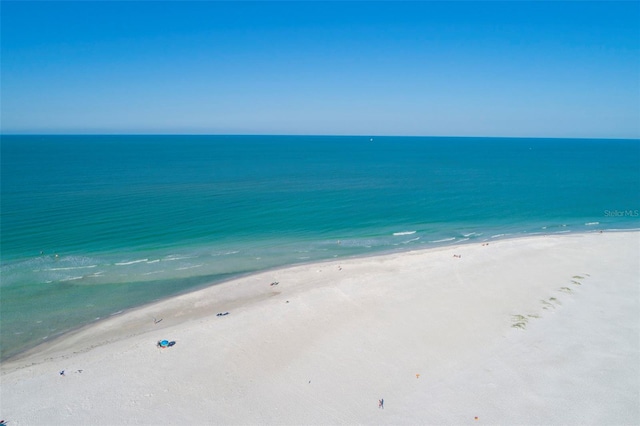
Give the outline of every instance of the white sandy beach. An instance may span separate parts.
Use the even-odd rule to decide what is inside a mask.
[[[608,232],[533,237],[299,266],[257,274],[150,305],[109,319],[67,335],[2,364],[0,415],[10,425],[279,424],[580,424],[607,425],[640,424],[640,232]],[[177,342],[164,350],[155,346],[161,338]],[[384,409],[377,407],[383,397]]]

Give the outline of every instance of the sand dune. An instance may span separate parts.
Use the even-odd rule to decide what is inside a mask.
[[[11,426],[50,424],[82,425],[147,424],[640,424],[640,232],[616,232],[521,238],[430,250],[305,265],[253,275],[124,313],[48,343],[2,364],[0,414]],[[176,345],[162,350],[155,345],[160,338],[175,341]]]

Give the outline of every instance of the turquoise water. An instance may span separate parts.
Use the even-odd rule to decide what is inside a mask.
[[[587,140],[448,138],[252,136],[3,136],[1,142],[1,276],[0,339],[2,359],[72,328],[142,304],[242,274],[295,263],[541,233],[577,232],[640,228],[640,140]]]

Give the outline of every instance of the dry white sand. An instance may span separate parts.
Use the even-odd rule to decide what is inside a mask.
[[[0,415],[12,425],[210,424],[640,424],[640,232],[620,232],[532,237],[424,251],[306,265],[258,274],[157,303],[99,323],[42,346],[2,365]],[[163,350],[155,347],[159,339],[175,340],[177,345]],[[226,311],[231,314],[217,318],[216,313]],[[385,409],[377,408],[382,397]]]

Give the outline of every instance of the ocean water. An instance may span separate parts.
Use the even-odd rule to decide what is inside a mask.
[[[296,263],[492,240],[523,235],[640,228],[640,140],[559,140],[549,139],[269,136],[1,136],[0,309],[0,356],[4,359],[73,328],[146,303],[248,273]]]

